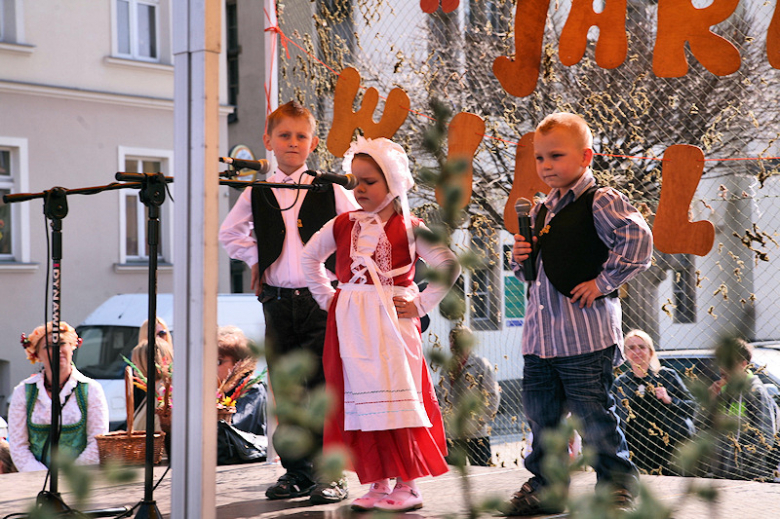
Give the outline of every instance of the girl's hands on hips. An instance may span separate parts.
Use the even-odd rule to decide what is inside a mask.
[[[419,317],[419,313],[417,308],[413,301],[409,301],[400,296],[395,296],[393,299],[394,304],[399,318],[410,318]]]
[[[586,307],[590,308],[595,300],[603,294],[597,287],[595,279],[581,283],[572,290],[571,302],[575,304],[578,300],[580,308]]]

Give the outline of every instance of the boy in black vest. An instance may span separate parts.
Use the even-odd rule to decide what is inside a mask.
[[[577,417],[585,445],[593,450],[598,489],[608,492],[613,508],[620,510],[632,509],[638,473],[630,458],[625,438],[619,426],[610,390],[613,380],[613,366],[622,363],[621,307],[617,294],[618,287],[649,267],[652,253],[652,236],[644,219],[622,194],[611,188],[598,188],[589,167],[593,156],[591,131],[581,117],[566,112],[547,116],[537,127],[534,138],[534,149],[538,176],[553,189],[531,212],[538,255],[532,253],[532,244],[516,234],[513,252],[513,268],[517,277],[524,279],[522,263],[530,257],[535,262],[537,277],[528,281],[528,301],[522,340],[524,362],[523,395],[524,409],[533,434],[532,453],[525,459],[525,466],[533,475],[502,509],[505,515],[520,516],[563,512],[564,500],[550,496],[553,484],[543,467],[546,434],[558,427],[568,411]],[[568,487],[568,478],[560,490],[565,493]]]
[[[268,189],[259,186],[247,187],[220,227],[219,239],[230,257],[246,262],[252,269],[251,287],[262,303],[266,326],[265,344],[271,387],[274,387],[275,368],[284,355],[302,350],[311,354],[316,361],[316,371],[304,382],[309,390],[323,385],[322,355],[327,313],[320,309],[308,290],[300,262],[303,246],[322,225],[338,214],[358,208],[353,196],[340,186],[328,185],[324,190]],[[322,448],[321,426],[318,433],[281,418],[273,439],[286,473],[265,492],[268,499],[285,499],[310,495],[314,504],[338,502],[347,497],[346,480],[318,483],[313,470],[313,458]],[[307,156],[317,147],[316,122],[312,114],[297,102],[292,101],[281,106],[268,116],[264,143],[267,150],[273,152],[278,165],[276,171],[266,180],[273,183],[310,184],[313,177],[305,173]],[[311,435],[312,448],[308,453],[292,452],[279,440],[302,435]]]

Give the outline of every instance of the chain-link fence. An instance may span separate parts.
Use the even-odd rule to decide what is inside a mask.
[[[521,405],[522,358],[520,349],[525,303],[524,287],[512,275],[506,258],[513,239],[504,229],[503,214],[515,174],[516,143],[546,115],[559,110],[582,114],[594,131],[596,156],[592,167],[600,184],[616,187],[633,201],[652,225],[660,196],[663,151],[673,144],[700,146],[705,156],[704,172],[690,208],[691,220],[711,220],[716,230],[714,246],[705,256],[655,252],[652,267],[620,290],[624,313],[624,331],[643,329],[654,343],[666,371],[633,378],[617,395],[634,458],[647,473],[681,473],[672,466],[677,446],[695,430],[702,438],[712,421],[704,389],[721,378],[711,350],[726,338],[740,337],[752,342],[780,339],[780,309],[774,300],[780,286],[777,233],[780,209],[777,160],[757,160],[778,154],[778,71],[769,66],[766,47],[767,31],[776,3],[762,0],[743,0],[728,19],[711,28],[738,48],[742,65],[737,72],[721,78],[706,70],[686,48],[690,70],[681,78],[661,78],[653,74],[654,43],[658,32],[658,4],[652,0],[627,0],[628,56],[619,67],[608,70],[597,66],[594,54],[599,30],[591,27],[585,57],[573,66],[563,66],[558,57],[558,45],[572,2],[551,1],[544,31],[539,80],[534,93],[520,99],[507,94],[491,70],[497,56],[514,56],[515,1],[505,0],[463,0],[452,13],[423,14],[419,2],[408,0],[278,1],[279,29],[307,51],[288,45],[280,50],[280,100],[298,99],[317,113],[321,143],[325,143],[333,110],[333,94],[339,71],[350,65],[360,72],[363,87],[375,87],[383,97],[395,86],[406,90],[411,100],[410,114],[394,138],[405,146],[416,170],[437,164],[424,145],[425,128],[431,124],[431,99],[442,101],[454,113],[469,111],[485,119],[485,135],[474,159],[473,192],[462,227],[453,234],[457,252],[471,251],[484,260],[466,268],[458,286],[467,301],[465,315],[433,315],[425,337],[431,350],[447,351],[449,330],[462,323],[474,331],[476,354],[489,360],[502,390],[501,401],[490,431],[493,464],[518,463],[529,443]],[[736,425],[718,427],[711,437],[706,467],[698,473],[737,477],[773,479],[776,468],[776,438],[767,391],[776,398],[780,381],[780,350],[769,345],[755,349],[757,378],[749,378],[750,385],[714,402]],[[433,188],[420,181],[414,195],[419,215],[432,216],[436,206]],[[340,161],[320,145],[316,166],[339,171]],[[759,472],[747,458],[748,452],[766,460]],[[704,9],[711,1],[696,0],[693,5]],[[717,451],[724,468],[714,467]]]

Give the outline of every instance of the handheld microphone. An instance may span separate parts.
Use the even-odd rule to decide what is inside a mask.
[[[532,246],[532,251],[528,258],[523,263],[523,268],[524,276],[526,281],[532,281],[536,279],[535,252],[532,238],[533,234],[530,216],[530,212],[532,205],[528,199],[522,197],[517,199],[515,206],[516,211],[518,216],[519,230],[518,234],[522,235]]]
[[[236,159],[229,157],[219,157],[219,161],[232,166],[237,169],[252,169],[264,174],[269,172],[271,168],[270,162],[264,159],[258,160],[248,160]]]
[[[307,170],[306,173],[312,176],[318,181],[338,184],[344,187],[345,189],[350,190],[354,189],[358,184],[357,178],[351,174],[342,175],[311,170]]]

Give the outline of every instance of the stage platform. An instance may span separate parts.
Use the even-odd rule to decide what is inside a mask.
[[[650,476],[642,476],[642,480],[658,500],[674,509],[673,519],[712,519],[738,517],[751,519],[780,518],[780,484],[722,480]],[[217,518],[222,519],[277,518],[314,518],[371,517],[371,515],[350,512],[347,501],[331,505],[311,505],[306,498],[283,501],[268,501],[264,495],[265,489],[283,474],[282,466],[258,462],[258,464],[217,467]],[[425,500],[425,508],[402,516],[411,519],[457,517],[466,517],[461,478],[453,471],[440,477],[421,479],[419,485]],[[474,498],[480,500],[493,495],[507,499],[530,475],[524,468],[470,467],[468,479]],[[93,488],[86,505],[79,510],[118,506],[131,507],[143,499],[143,471],[139,469],[136,481],[121,484],[107,483],[99,468],[89,468],[93,478]],[[11,513],[26,511],[43,487],[45,472],[0,475],[0,519]],[[593,490],[596,475],[591,471],[574,473],[571,490],[574,497],[585,496]],[[684,495],[691,484],[698,485],[714,485],[719,496],[714,506]],[[170,516],[170,471],[153,495],[160,511],[166,518]],[[349,471],[350,499],[361,495],[369,488],[359,483],[354,473]],[[65,481],[61,478],[60,489],[66,504],[73,506],[73,497]],[[166,467],[155,467],[155,482],[163,473]]]

